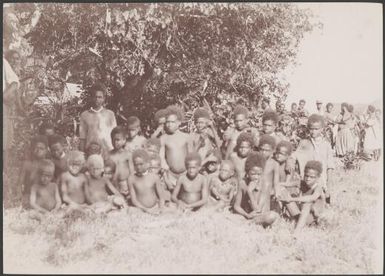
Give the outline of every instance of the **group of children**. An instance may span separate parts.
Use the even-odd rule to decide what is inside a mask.
[[[158,127],[149,139],[140,135],[140,120],[136,117],[130,117],[126,126],[115,126],[110,133],[113,149],[107,152],[98,142],[89,143],[84,152],[76,150],[65,152],[66,139],[55,133],[48,127],[32,141],[32,159],[24,163],[20,178],[20,184],[23,188],[25,206],[30,206],[36,213],[46,213],[54,211],[66,213],[75,210],[101,212],[118,212],[119,208],[131,211],[140,210],[153,214],[164,212],[194,211],[208,209],[220,211],[227,210],[233,212],[264,226],[272,225],[279,217],[296,220],[296,232],[307,224],[316,222],[325,204],[330,201],[328,187],[331,181],[331,172],[334,167],[332,149],[321,133],[325,123],[322,116],[313,113],[307,120],[311,138],[303,139],[294,153],[291,144],[284,135],[277,133],[278,116],[276,112],[268,110],[262,115],[262,129],[251,128],[248,123],[248,108],[239,105],[234,108],[233,117],[234,127],[228,129],[222,139],[218,135],[207,109],[201,108],[195,109],[194,116],[196,131],[192,133],[186,133],[179,130],[184,114],[178,106],[170,106],[154,115]]]

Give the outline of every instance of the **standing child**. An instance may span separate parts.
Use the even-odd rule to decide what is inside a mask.
[[[21,188],[22,196],[22,206],[26,209],[29,205],[30,190],[34,182],[37,178],[37,174],[39,169],[39,163],[47,157],[48,151],[48,141],[46,137],[41,135],[38,135],[32,139],[31,145],[32,155],[31,160],[24,161],[19,177],[18,182],[18,188]]]
[[[209,190],[207,180],[205,176],[199,174],[199,170],[201,165],[201,159],[199,153],[194,152],[187,154],[185,161],[185,165],[187,169],[186,173],[180,176],[177,182],[177,184],[172,194],[172,200],[177,204],[179,208],[183,210],[188,209],[195,211],[203,206],[207,203],[209,194]]]
[[[68,205],[69,209],[78,209],[85,206],[87,203],[85,191],[87,183],[87,177],[81,172],[85,163],[84,153],[79,151],[71,151],[67,154],[68,158],[68,171],[63,173],[59,177],[59,187],[61,191],[62,198],[64,203]]]
[[[282,140],[286,140],[286,137],[276,132],[278,122],[278,118],[279,118],[277,113],[273,111],[267,111],[263,114],[262,119],[262,134],[266,134],[271,136],[275,138],[275,143],[277,144]]]
[[[55,165],[55,181],[57,180],[60,175],[68,170],[68,159],[66,154],[64,150],[66,143],[66,141],[64,137],[60,135],[54,135],[49,137],[49,145],[51,153],[52,159]]]
[[[119,192],[112,184],[108,179],[103,177],[104,163],[103,158],[99,155],[90,155],[87,160],[87,165],[89,173],[88,180],[88,185],[86,185],[86,193],[87,201],[90,203],[92,208],[97,212],[103,212],[107,213],[113,210],[127,207],[127,205],[121,194]]]
[[[301,210],[301,213],[295,218],[298,219],[294,233],[297,234],[306,224],[310,224],[318,218],[322,211],[324,206],[324,202],[322,198],[323,191],[322,184],[319,182],[322,171],[322,164],[318,161],[313,160],[307,162],[304,170],[305,172],[303,180],[300,186],[300,197],[293,197],[289,195],[285,201],[290,202],[298,202]]]
[[[251,134],[246,132],[240,134],[237,139],[237,143],[235,148],[235,152],[234,152],[230,155],[230,159],[233,163],[235,168],[236,176],[238,180],[239,181],[244,178],[245,174],[245,163],[248,156],[252,151],[253,143],[253,138]]]
[[[127,150],[131,155],[134,150],[144,148],[145,142],[146,142],[146,138],[140,135],[139,134],[141,129],[140,128],[140,121],[138,117],[134,116],[130,116],[127,120],[127,125],[128,129],[127,136],[127,140],[124,149]]]
[[[154,119],[157,125],[157,128],[151,136],[151,138],[157,138],[161,137],[164,133],[164,127],[166,122],[167,110],[165,109],[161,109],[157,111],[154,116]]]
[[[191,140],[189,135],[180,131],[179,128],[183,115],[182,111],[178,107],[174,106],[167,107],[167,112],[165,129],[166,133],[161,136],[161,143],[160,156],[162,164],[162,168],[166,170],[165,177],[166,183],[170,183],[169,190],[173,190],[180,175],[182,175],[186,170],[185,163],[184,161],[188,152],[191,152],[192,145]]]
[[[263,134],[265,135],[262,135],[259,141],[258,150],[265,158],[266,160],[271,157],[274,151],[276,146],[276,142],[275,138],[267,134]]]
[[[265,227],[274,223],[279,216],[275,211],[266,211],[265,205],[268,203],[265,200],[268,194],[268,191],[264,189],[262,174],[265,166],[265,159],[263,155],[259,153],[253,153],[248,156],[245,166],[246,176],[239,184],[238,191],[236,195],[233,208],[235,213],[237,213],[245,217],[245,218],[254,220],[256,224],[261,224]]]
[[[160,178],[158,175],[151,172],[149,172],[149,161],[150,157],[146,151],[142,149],[138,149],[133,152],[133,161],[135,170],[135,174],[130,175],[128,182],[131,197],[131,201],[134,207],[136,207],[147,213],[157,214],[161,209],[162,211],[164,205],[164,201]]]
[[[117,185],[119,192],[126,197],[128,197],[129,193],[128,183],[127,182],[130,172],[133,172],[133,167],[130,153],[123,148],[126,143],[126,132],[124,128],[119,125],[112,130],[111,134],[111,138],[113,142],[113,150],[111,150],[109,154],[109,158],[116,164],[116,168],[115,173],[113,179],[113,183]]]
[[[234,165],[231,161],[223,160],[220,166],[219,172],[217,176],[212,177],[209,183],[210,190],[214,200],[216,208],[221,209],[225,208],[230,206],[231,201],[232,201],[237,190],[238,182],[234,176],[235,170]]]
[[[58,211],[61,205],[61,201],[58,187],[56,183],[52,181],[54,177],[55,166],[53,162],[47,159],[44,159],[39,162],[38,171],[38,177],[35,183],[31,186],[30,202],[30,206],[35,210],[40,213],[45,214],[51,211]]]

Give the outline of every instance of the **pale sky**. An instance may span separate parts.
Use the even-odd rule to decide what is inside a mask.
[[[306,105],[310,112],[315,106],[315,102],[318,98],[325,103],[330,102],[369,103],[382,98],[383,88],[382,8],[381,4],[363,3],[299,3],[300,8],[309,8],[323,25],[322,29],[314,29],[312,33],[306,35],[300,45],[298,56],[298,66],[289,68],[282,74],[290,84],[286,107],[290,108],[291,103],[303,98],[307,101]]]

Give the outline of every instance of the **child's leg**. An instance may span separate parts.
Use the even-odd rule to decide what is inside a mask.
[[[278,218],[279,217],[278,213],[277,213],[273,211],[267,211],[269,212],[265,212],[260,215],[259,215],[252,220],[257,224],[260,224],[264,226],[265,227],[272,225]]]
[[[323,200],[321,199],[317,199],[312,206],[311,209],[312,214],[313,214],[315,219],[319,217],[322,213],[324,209],[325,204]]]
[[[313,217],[310,212],[313,204],[312,202],[310,203],[304,203],[302,206],[301,213],[297,222],[297,224],[294,233],[298,233],[305,225],[309,224],[313,221]]]

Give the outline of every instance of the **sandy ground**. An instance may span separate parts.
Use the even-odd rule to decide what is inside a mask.
[[[320,225],[305,229],[300,237],[294,239],[292,235],[294,224],[283,220],[278,221],[272,228],[265,229],[236,215],[228,213],[216,213],[205,211],[195,213],[175,215],[167,214],[157,217],[141,213],[118,214],[111,216],[78,216],[62,219],[48,217],[40,222],[30,219],[25,211],[15,208],[5,210],[3,214],[4,248],[4,273],[215,273],[307,273],[382,273],[383,247],[382,237],[383,229],[383,201],[382,162],[374,163],[366,163],[360,172],[337,170],[332,192],[332,205],[325,215],[327,220]]]

